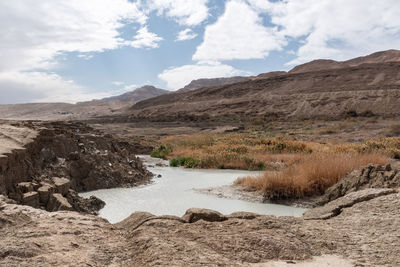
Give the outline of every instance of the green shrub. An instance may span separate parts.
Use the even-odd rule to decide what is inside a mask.
[[[177,167],[182,166],[186,168],[194,168],[198,166],[199,165],[199,161],[190,157],[177,157],[179,158],[174,158],[170,160],[170,166],[173,167]]]
[[[247,165],[249,170],[255,170],[253,171],[260,170],[265,170],[266,168],[266,166],[264,162],[255,160],[254,158],[245,157],[244,160]]]
[[[159,148],[158,148],[151,153],[151,157],[160,158],[166,160],[168,154],[171,150],[168,146],[162,145],[160,145]]]

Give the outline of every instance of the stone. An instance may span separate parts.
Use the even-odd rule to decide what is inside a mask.
[[[59,193],[55,193],[50,196],[49,201],[47,205],[47,210],[50,211],[55,211],[68,210],[72,211],[73,209],[73,208],[66,198],[65,198],[60,194]]]
[[[16,186],[17,191],[21,193],[26,193],[34,191],[34,188],[32,183],[30,182],[20,182],[22,183],[18,183]]]
[[[36,182],[32,182],[33,190],[33,191],[37,191],[40,186],[41,188],[41,185],[40,184]]]
[[[119,228],[126,229],[135,229],[142,224],[143,224],[144,221],[147,221],[152,218],[154,218],[158,217],[148,212],[134,212],[127,218],[120,222],[116,224]]]
[[[366,167],[360,170],[356,170],[350,173],[345,176],[337,183],[332,186],[326,190],[324,194],[317,201],[317,205],[322,205],[339,198],[349,193],[360,190],[370,188],[398,188],[400,185],[400,179],[399,170],[396,168],[392,168],[392,165],[388,164],[384,166],[370,164]]]
[[[40,204],[41,203],[46,205],[48,202],[51,194],[54,193],[54,188],[52,186],[48,185],[44,184],[46,185],[41,186],[37,191],[39,195]]]
[[[189,223],[193,223],[200,220],[209,221],[209,222],[224,221],[228,219],[228,218],[219,212],[217,211],[206,209],[194,208],[190,208],[192,209],[188,209],[182,218],[185,221]]]
[[[327,203],[324,206],[315,208],[307,211],[303,214],[303,218],[307,220],[324,220],[329,219],[336,216],[340,214],[344,208],[347,208],[361,202],[370,200],[374,198],[390,194],[398,192],[394,189],[380,188],[370,188],[358,191],[349,193],[344,196]]]
[[[241,219],[245,219],[249,220],[254,219],[260,216],[262,215],[260,215],[255,213],[249,212],[235,212],[227,216],[228,219],[235,218]]]
[[[68,160],[78,160],[80,159],[80,155],[79,152],[75,151],[76,152],[71,152],[68,156]]]
[[[70,188],[70,180],[69,180],[65,178],[61,178],[55,177],[51,179],[53,180],[55,187],[55,192],[60,194],[64,196],[65,195],[67,194]]]
[[[43,148],[40,152],[41,157],[44,161],[45,162],[54,162],[52,161],[56,160],[55,152],[52,150],[48,148]]]
[[[39,194],[36,192],[27,192],[22,195],[21,204],[26,205],[37,208],[39,207]]]

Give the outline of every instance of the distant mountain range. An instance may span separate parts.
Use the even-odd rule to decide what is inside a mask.
[[[182,89],[172,92],[147,85],[130,92],[117,96],[81,103],[75,105],[62,103],[43,103],[16,105],[0,105],[0,118],[7,119],[86,119],[109,116],[113,118],[120,118],[124,121],[135,120],[177,121],[188,120],[250,120],[257,119],[266,120],[279,118],[336,117],[350,110],[362,113],[367,111],[371,113],[385,115],[400,115],[400,50],[388,50],[345,61],[323,60],[315,60],[295,67],[288,72],[282,71],[271,72],[249,77],[237,77],[194,80]]]
[[[0,105],[0,119],[20,119],[29,120],[33,119],[46,120],[73,120],[88,119],[100,116],[113,115],[120,114],[127,108],[139,101],[169,93],[170,91],[157,88],[149,85],[145,85],[130,92],[125,93],[121,95],[85,102],[80,102],[76,104],[60,103],[34,103],[20,104]]]
[[[280,118],[334,117],[340,116],[350,110],[360,113],[367,112],[382,115],[400,115],[400,50],[389,50],[341,62],[330,60],[317,60],[298,66],[287,72],[276,72],[261,74],[255,77],[249,77],[240,82],[226,85],[199,88],[195,90],[164,95],[138,102],[130,108],[129,117],[134,120],[155,120],[159,121],[182,120],[248,120],[257,119],[266,120]]]
[[[317,71],[324,70],[345,68],[358,66],[362,64],[384,63],[393,62],[400,62],[400,50],[388,50],[374,53],[367,56],[359,57],[345,61],[338,61],[321,59],[312,61],[295,67],[288,73],[297,73]]]
[[[122,102],[138,102],[138,101],[158,96],[169,93],[170,91],[154,87],[154,86],[149,85],[145,85],[132,91],[125,93],[121,95],[105,98],[96,101],[105,102],[119,101]]]

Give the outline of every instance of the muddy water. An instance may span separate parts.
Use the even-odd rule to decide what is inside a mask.
[[[106,202],[106,206],[100,211],[100,216],[107,219],[112,223],[118,222],[129,216],[132,212],[139,211],[146,211],[156,215],[173,215],[182,216],[189,207],[205,208],[217,210],[224,214],[228,214],[238,211],[244,211],[281,216],[301,216],[305,209],[282,205],[257,203],[240,200],[221,198],[216,196],[199,193],[195,189],[214,187],[232,184],[234,180],[238,177],[257,174],[257,172],[242,171],[236,170],[205,170],[189,169],[169,167],[161,167],[154,165],[161,160],[151,158],[148,156],[141,156],[150,171],[157,175],[161,174],[162,178],[154,178],[154,183],[149,185],[132,188],[122,188],[99,190],[79,194],[84,197],[94,195]]]

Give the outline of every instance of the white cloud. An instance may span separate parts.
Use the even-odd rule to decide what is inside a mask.
[[[203,78],[212,78],[227,77],[241,75],[245,75],[249,74],[249,73],[238,70],[228,65],[222,64],[218,62],[201,62],[196,64],[170,68],[165,70],[160,74],[158,76],[159,78],[167,83],[167,87],[174,90],[178,89],[183,87],[193,80]]]
[[[80,54],[76,57],[81,58],[87,60],[94,58],[93,57],[93,55],[87,54]]]
[[[284,39],[278,34],[276,29],[263,26],[262,21],[257,12],[252,9],[248,4],[243,1],[237,0],[232,0],[226,3],[224,14],[213,24],[206,27],[204,36],[204,40],[202,44],[198,46],[196,51],[193,56],[193,60],[201,61],[202,60],[215,60],[219,61],[223,60],[244,59],[258,59],[265,58],[273,50],[280,50],[286,43]]]
[[[111,84],[116,86],[120,86],[124,85],[124,82],[117,81],[113,81],[112,83],[111,81]]]
[[[209,10],[207,6],[208,0],[153,0],[149,0],[147,3],[149,10],[157,10],[159,16],[165,14],[167,17],[175,19],[179,24],[191,26],[198,25],[205,21],[209,15]]]
[[[138,86],[135,84],[129,84],[131,85],[126,85],[121,89],[126,92],[128,91],[132,91],[132,90],[137,88]]]
[[[66,80],[56,74],[52,74],[41,72],[24,72],[12,71],[10,72],[4,72],[0,73],[0,93],[2,96],[0,100],[0,104],[15,103],[38,102],[66,102],[73,103],[81,101],[87,101],[107,97],[112,95],[116,92],[107,92],[93,93],[89,92],[88,88],[75,84],[72,80]]]
[[[271,17],[272,23],[280,27],[281,34],[296,41],[302,40],[300,47],[297,52],[297,57],[288,64],[297,64],[320,58],[329,58],[339,60],[343,60],[383,50],[394,48],[400,48],[400,6],[400,1],[396,0],[354,0],[350,1],[346,0],[305,0],[301,1],[291,0],[275,2],[256,0],[249,0],[253,7],[260,12],[267,12]]]
[[[198,36],[197,35],[197,34],[192,31],[192,30],[188,28],[184,30],[183,30],[178,33],[176,41],[181,41],[193,39]]]
[[[21,0],[19,1],[0,1],[0,34],[1,38],[0,47],[1,54],[0,71],[11,70],[23,70],[37,68],[48,68],[52,65],[54,57],[63,52],[99,52],[109,49],[114,49],[121,45],[122,39],[119,35],[118,29],[124,26],[125,21],[145,23],[147,17],[139,11],[136,5],[126,0],[88,0],[84,1],[76,0]]]
[[[132,90],[137,88],[138,87],[137,84],[126,84],[123,82],[117,81],[113,81],[115,82],[110,83],[118,87],[121,87],[117,90],[113,90],[115,94],[119,93],[120,94],[125,93]]]
[[[164,39],[156,34],[148,31],[148,26],[144,26],[138,30],[136,35],[134,37],[135,41],[128,41],[124,44],[131,46],[135,48],[155,48],[159,47],[158,41],[159,42],[163,40]]]
[[[10,103],[31,100],[35,101],[39,99],[46,101],[53,99],[69,101],[80,100],[78,96],[86,99],[90,94],[85,95],[85,88],[68,81],[63,80],[60,76],[37,72],[42,69],[49,70],[57,64],[56,57],[65,52],[79,52],[78,57],[89,59],[91,52],[100,52],[110,49],[115,49],[123,45],[125,41],[120,35],[119,29],[129,23],[135,23],[143,25],[147,20],[147,15],[138,9],[138,5],[127,0],[43,0],[39,1],[33,0],[21,0],[17,1],[0,1],[0,57],[0,68],[2,99],[3,103],[7,98]],[[16,96],[14,101],[11,96]]]

